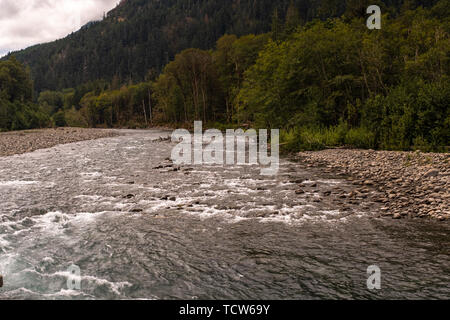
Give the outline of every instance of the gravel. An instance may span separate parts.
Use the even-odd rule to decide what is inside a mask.
[[[378,191],[371,200],[381,204],[383,215],[394,219],[409,218],[430,218],[443,221],[450,220],[450,154],[411,152],[399,152],[364,150],[331,149],[318,152],[302,152],[298,154],[299,160],[306,163],[308,167],[320,167],[338,174],[347,175],[350,181],[359,188],[363,188],[367,186],[374,186]]]
[[[40,149],[50,148],[57,145],[102,138],[116,136],[119,134],[113,130],[103,129],[64,128],[58,128],[56,129],[45,129],[33,130],[19,131],[0,133],[0,156],[8,156],[30,152]]]

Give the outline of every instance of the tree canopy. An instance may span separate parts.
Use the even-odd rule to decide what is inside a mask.
[[[0,127],[7,130],[45,125],[144,127],[154,124],[165,124],[187,126],[197,120],[203,120],[206,126],[272,128],[282,129],[281,139],[286,150],[313,149],[344,145],[363,148],[378,148],[400,150],[416,149],[442,151],[448,150],[450,138],[450,23],[448,1],[379,1],[383,14],[382,30],[369,30],[365,24],[367,0],[329,1],[290,0],[277,2],[255,1],[170,1],[136,0],[123,2],[101,22],[90,25],[79,32],[60,42],[29,49],[18,55],[22,59],[44,59],[30,64],[32,68],[45,68],[35,80],[42,85],[33,101],[33,86],[29,70],[13,58],[0,62]],[[140,31],[140,21],[152,24],[147,15],[155,14],[166,43],[140,51],[139,44],[150,44]],[[117,39],[109,40],[101,60],[87,58],[103,39],[97,38],[100,31]],[[85,56],[73,73],[67,59],[77,52]],[[109,46],[118,46],[132,55],[117,57]],[[49,85],[51,90],[41,90],[43,83],[51,83],[53,78],[61,83]],[[133,33],[114,34],[127,25]],[[153,54],[154,50],[165,50],[170,47],[169,55]],[[44,57],[41,53],[47,50],[54,52]],[[181,16],[186,17],[176,22],[170,19]],[[162,15],[170,6],[169,16]],[[156,33],[145,33],[148,38]],[[36,57],[28,56],[33,52],[37,53]]]

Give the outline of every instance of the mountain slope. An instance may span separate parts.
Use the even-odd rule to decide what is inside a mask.
[[[39,45],[14,53],[18,60],[30,65],[35,84],[35,88],[38,92],[44,89],[60,89],[77,85],[84,82],[101,78],[110,80],[116,75],[121,82],[143,80],[151,68],[158,71],[178,52],[189,47],[207,49],[212,47],[217,39],[225,33],[242,34],[266,32],[270,30],[271,17],[275,7],[279,7],[283,13],[291,0],[274,1],[270,0],[162,0],[124,0],[116,8],[111,11],[103,21],[91,23],[65,38],[51,43]]]
[[[63,39],[50,43],[38,45],[13,53],[18,60],[30,66],[37,93],[46,89],[56,90],[75,86],[92,80],[103,79],[110,81],[115,77],[121,83],[143,81],[150,72],[159,72],[179,51],[191,47],[203,49],[209,49],[213,47],[217,39],[226,33],[240,35],[253,33],[257,34],[270,31],[274,14],[278,13],[280,21],[284,21],[284,17],[290,6],[294,6],[298,11],[300,21],[308,21],[315,17],[340,16],[349,5],[358,12],[371,1],[365,0],[349,0],[345,1],[331,0],[157,0],[122,0],[120,4],[107,15],[102,21],[92,22]],[[401,0],[383,0],[388,5],[400,6]],[[416,0],[409,0],[418,3],[422,1]]]

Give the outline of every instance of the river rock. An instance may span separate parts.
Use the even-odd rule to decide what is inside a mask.
[[[57,129],[51,129],[29,130],[0,133],[0,156],[8,156],[17,154],[21,154],[34,151],[40,149],[46,149],[57,145],[89,140],[97,139],[121,135],[116,131],[101,129],[64,128],[63,130]]]
[[[427,178],[431,177],[435,177],[439,175],[439,170],[435,169],[432,169],[430,170],[426,173],[425,173],[424,177]]]
[[[370,200],[391,209],[384,213],[391,212],[398,219],[404,217],[427,217],[439,220],[450,220],[450,213],[448,209],[450,194],[447,190],[450,183],[450,153],[429,153],[376,151],[370,152],[363,150],[330,149],[317,152],[302,152],[298,154],[299,159],[312,167],[321,167],[334,168],[333,172],[343,172],[347,175],[346,180],[355,185],[370,187],[370,190],[363,190],[359,187],[357,192],[350,190],[345,193],[337,193],[336,198],[345,199],[347,195],[351,201],[343,201],[347,203],[357,200],[363,200],[363,194],[370,195]]]
[[[398,212],[397,212],[393,214],[393,219],[401,219],[402,217],[402,215]]]

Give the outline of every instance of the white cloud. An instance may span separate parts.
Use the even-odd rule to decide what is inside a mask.
[[[0,56],[10,51],[22,49],[32,45],[55,40],[63,37],[78,29],[87,22],[94,20],[101,19],[104,13],[115,7],[119,0],[9,0],[0,0]]]

